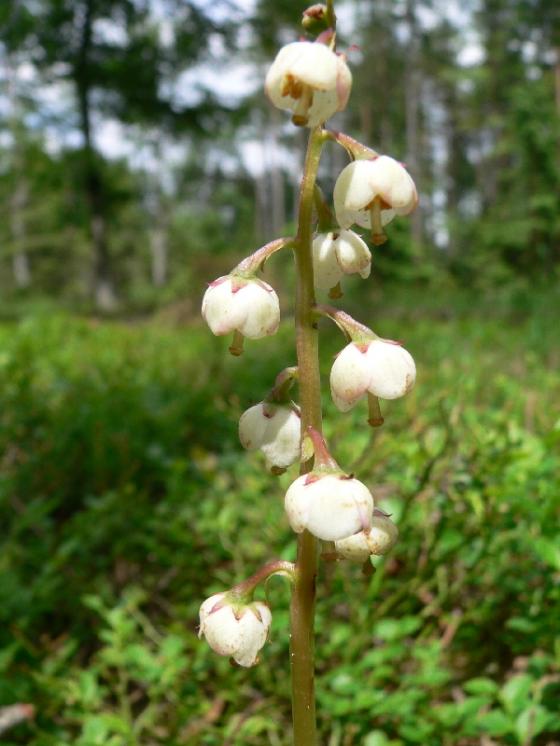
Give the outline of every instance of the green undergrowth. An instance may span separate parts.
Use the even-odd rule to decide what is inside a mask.
[[[290,741],[287,610],[289,589],[278,578],[267,588],[274,615],[271,638],[256,669],[233,668],[197,639],[197,610],[202,599],[242,579],[271,557],[294,558],[295,541],[283,515],[282,496],[295,472],[276,478],[265,473],[260,455],[242,453],[235,433],[240,412],[264,396],[279,369],[294,363],[291,326],[287,321],[276,338],[249,344],[241,360],[226,356],[227,341],[213,338],[197,324],[182,328],[156,322],[132,324],[91,321],[56,315],[46,318],[35,316],[0,327],[0,432],[2,460],[0,483],[0,705],[31,701],[37,708],[36,720],[5,733],[1,743],[39,746],[288,745]],[[322,745],[551,744],[560,731],[560,640],[557,621],[560,604],[560,421],[560,354],[553,298],[501,310],[487,298],[482,306],[466,301],[440,307],[422,295],[392,300],[390,316],[377,304],[375,331],[404,340],[420,371],[415,391],[404,400],[384,403],[385,426],[369,430],[363,405],[346,415],[334,412],[325,386],[326,430],[336,460],[370,486],[379,505],[397,520],[401,539],[388,557],[376,560],[373,575],[349,564],[322,565],[318,599],[317,688]],[[324,324],[324,373],[344,340]]]

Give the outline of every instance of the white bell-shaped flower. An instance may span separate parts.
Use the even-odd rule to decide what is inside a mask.
[[[335,404],[340,411],[349,411],[367,392],[382,399],[395,399],[403,396],[414,386],[416,375],[416,370],[413,358],[402,346],[395,342],[380,339],[376,339],[366,344],[349,343],[337,357],[331,369],[330,382],[332,396]]]
[[[333,197],[337,221],[342,228],[349,228],[353,223],[371,229],[374,235],[382,235],[382,227],[388,223],[397,215],[406,215],[414,210],[418,202],[418,197],[415,185],[407,170],[399,162],[388,156],[381,156],[374,159],[364,160],[357,160],[347,165],[340,174],[335,184]]]
[[[340,281],[344,274],[358,273],[364,279],[368,277],[371,271],[371,254],[365,242],[354,231],[342,230],[343,231],[318,234],[312,244],[313,252],[314,277],[316,287],[322,289],[329,289],[335,287]]]
[[[358,480],[341,474],[324,474],[312,473],[298,477],[290,486],[285,497],[285,508],[291,528],[297,533],[307,530],[319,539],[333,541],[347,537],[370,525],[374,507],[373,498],[368,488]]]
[[[279,299],[273,288],[262,280],[235,278],[229,275],[219,278],[210,284],[204,295],[202,305],[202,315],[215,335],[220,336],[237,331],[247,338],[255,339],[274,334],[278,329],[280,318]]]
[[[388,552],[395,544],[398,536],[398,530],[395,524],[386,516],[374,514],[370,528],[365,529],[351,536],[335,542],[335,550],[342,557],[357,562],[363,563],[372,555],[382,555]]]
[[[259,602],[254,602],[247,605],[236,604],[229,600],[226,593],[219,593],[205,600],[199,609],[200,623],[199,637],[204,636],[212,649],[220,655],[233,657],[238,664],[245,667],[253,666],[257,661],[258,652],[265,644],[271,622],[271,612],[266,604]]]
[[[261,402],[242,413],[239,423],[239,436],[242,446],[248,450],[260,449],[266,457],[268,466],[280,469],[285,469],[300,459],[301,447],[301,419],[295,407],[267,402]]]
[[[352,77],[344,58],[331,50],[324,43],[302,41],[288,44],[279,51],[266,76],[265,89],[267,95],[275,107],[293,112],[292,121],[299,126],[315,127],[323,123],[335,113],[344,109],[347,103],[351,89]]]

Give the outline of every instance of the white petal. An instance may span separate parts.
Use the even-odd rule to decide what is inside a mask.
[[[237,293],[232,292],[232,283],[229,276],[218,280],[207,288],[203,298],[202,309],[202,315],[213,333],[219,337],[233,332],[243,320],[246,312],[237,301]]]
[[[337,222],[341,228],[346,229],[350,228],[353,224],[363,225],[360,221],[362,217],[367,215],[366,222],[369,220],[369,213],[362,211],[354,211],[346,210],[341,204],[337,207],[335,202],[335,210]]]
[[[395,399],[404,395],[413,387],[416,376],[416,370],[413,358],[404,348],[397,344],[381,340],[375,340],[369,346],[367,353],[367,362],[370,372],[370,381],[368,389],[371,393],[383,399]]]
[[[336,89],[338,70],[338,56],[324,44],[309,42],[295,42],[288,46],[293,47],[290,53],[291,58],[287,67],[287,71],[303,83],[319,91],[325,91]]]
[[[340,110],[338,93],[336,88],[326,91],[316,91],[313,96],[312,104],[308,110],[308,118],[307,127],[313,128],[323,123]]]
[[[238,643],[237,648],[233,655],[235,661],[240,665],[245,667],[249,667],[255,664],[257,659],[258,653],[265,643],[267,638],[271,617],[269,609],[263,603],[255,604],[261,620],[253,612],[250,606],[245,609],[241,618],[238,623],[239,629]]]
[[[344,538],[353,534],[370,523],[373,510],[373,499],[367,487],[357,480],[328,475],[317,480],[307,486],[309,505],[306,528],[318,538],[328,541],[332,541]]]
[[[225,595],[224,593],[215,594],[204,601],[201,606],[199,612],[200,622],[202,626],[203,624],[216,605],[221,601],[222,601]]]
[[[395,160],[387,156],[381,156],[373,160],[358,160],[345,167],[337,179],[334,191],[334,202],[337,219],[342,228],[347,228],[354,223],[367,228],[371,228],[371,221],[368,206],[375,197],[380,197],[388,207],[381,210],[381,221],[383,225],[388,224],[396,214],[406,215],[415,208],[418,198],[414,182],[404,167]]]
[[[286,81],[289,77],[313,90],[312,102],[307,111],[307,127],[315,127],[346,106],[351,86],[352,76],[344,59],[333,52],[324,44],[307,42],[295,42],[282,47],[267,74],[265,84],[266,93],[275,106],[285,110],[294,111],[298,105],[298,100],[289,95],[284,94]]]
[[[339,282],[342,277],[342,272],[338,262],[332,233],[320,234],[316,236],[312,244],[313,254],[314,280],[316,288],[327,289],[333,288]]]
[[[280,313],[278,296],[269,284],[257,282],[249,282],[237,292],[237,301],[242,309],[243,319],[237,328],[246,338],[255,339],[274,334],[277,330],[280,319]]]
[[[239,647],[240,637],[240,629],[238,620],[236,619],[231,605],[226,605],[220,609],[207,616],[203,623],[201,621],[201,630],[211,648],[220,655],[231,656],[235,654]]]
[[[312,485],[306,483],[307,476],[303,475],[295,480],[288,489],[285,496],[285,508],[289,523],[293,531],[297,533],[303,532],[307,525],[310,506],[309,491]]]
[[[248,450],[254,450],[261,447],[266,429],[269,421],[265,416],[263,410],[263,401],[243,412],[239,421],[239,438],[243,447]]]
[[[324,45],[310,42],[293,42],[281,48],[267,73],[265,84],[266,91],[275,105],[279,105],[273,97],[277,95],[275,89],[281,89],[285,76],[290,75],[297,80],[317,90],[323,91],[337,88],[338,60],[336,55]]]
[[[330,383],[333,400],[338,409],[344,412],[350,410],[366,392],[370,384],[370,369],[366,357],[366,353],[361,352],[357,346],[351,343],[345,347],[337,357],[332,367],[330,377]]]
[[[415,208],[417,201],[417,194],[414,182],[405,168],[396,160],[388,156],[381,156],[373,161],[370,170],[370,182],[372,190],[378,195],[399,214],[407,214]]]
[[[352,561],[362,563],[366,561],[371,554],[368,544],[366,532],[363,530],[353,535],[335,542],[335,550],[343,557]]]
[[[370,182],[370,170],[374,161],[364,160],[358,160],[347,165],[340,174],[335,184],[333,196],[337,219],[342,226],[338,212],[352,213],[358,211],[363,211],[376,195],[372,190]]]
[[[370,553],[376,555],[382,555],[389,551],[397,541],[398,535],[398,531],[397,527],[388,517],[380,516],[374,516],[371,523],[371,527],[367,534],[367,540]]]
[[[335,249],[339,264],[343,272],[347,274],[358,273],[365,279],[369,276],[371,269],[371,254],[367,245],[356,233],[346,230],[342,230],[335,242]]]
[[[398,535],[398,529],[387,517],[379,516],[373,516],[371,523],[371,528],[360,532],[339,541],[335,542],[335,549],[340,555],[349,560],[364,563],[370,555],[382,555],[389,551],[396,542]]]
[[[266,429],[263,435],[261,449],[265,455],[269,464],[281,468],[285,468],[300,460],[301,419],[290,407],[278,406],[272,417],[266,421]]]

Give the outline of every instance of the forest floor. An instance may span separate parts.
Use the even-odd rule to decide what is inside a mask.
[[[235,583],[272,557],[293,558],[295,543],[283,515],[282,497],[294,474],[268,475],[260,454],[243,454],[236,435],[238,415],[265,395],[279,369],[294,363],[291,323],[287,320],[276,337],[249,344],[242,359],[227,356],[227,340],[214,338],[196,322],[180,327],[161,320],[130,324],[40,314],[0,326],[1,545],[0,550],[0,706],[27,701],[36,706],[37,718],[2,735],[2,743],[37,746],[288,745],[290,724],[287,615],[288,589],[278,580],[268,587],[273,614],[272,635],[255,670],[233,668],[197,639],[198,606],[204,598]],[[353,565],[322,566],[318,588],[317,689],[321,744],[332,746],[547,744],[560,743],[560,641],[557,618],[560,601],[560,356],[556,298],[523,299],[502,308],[490,297],[481,305],[465,298],[446,305],[443,313],[428,295],[395,299],[390,314],[377,304],[375,330],[384,337],[402,339],[418,364],[418,384],[406,399],[384,403],[385,426],[371,431],[362,405],[344,416],[334,410],[325,384],[326,433],[337,461],[371,488],[378,504],[398,521],[400,541],[369,578]],[[345,342],[326,326],[322,361],[326,384],[332,357]]]

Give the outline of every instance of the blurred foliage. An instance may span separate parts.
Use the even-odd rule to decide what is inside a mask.
[[[209,2],[166,0],[38,0],[31,4],[7,3],[0,11],[0,105],[5,115],[0,123],[0,287],[3,297],[17,302],[47,295],[66,306],[88,308],[101,280],[117,293],[120,312],[144,312],[195,293],[201,277],[209,281],[265,241],[291,231],[304,135],[266,101],[261,86],[267,66],[280,45],[299,38],[302,3],[290,0],[272,3],[259,0],[250,9],[228,0]],[[443,0],[339,0],[339,49],[347,55],[353,74],[353,92],[347,110],[328,123],[407,163],[420,191],[420,208],[412,220],[394,222],[376,269],[387,279],[428,282],[446,273],[463,286],[497,287],[524,278],[557,278],[560,251],[560,7],[557,0],[486,0],[463,4],[460,13]],[[320,180],[327,196],[346,159],[331,143],[327,148]],[[103,225],[100,239],[92,225]]]
[[[0,553],[0,704],[31,700],[38,709],[36,723],[19,726],[3,736],[5,746],[118,746],[172,744],[290,744],[287,588],[277,579],[268,588],[274,615],[271,640],[254,670],[233,668],[196,638],[200,600],[242,579],[272,556],[294,558],[295,542],[283,516],[282,495],[294,474],[275,478],[265,473],[260,455],[242,453],[235,434],[238,414],[261,398],[286,359],[293,331],[286,322],[276,338],[249,345],[242,360],[226,356],[226,342],[193,325],[177,326],[170,316],[131,325],[83,320],[38,310],[23,321],[0,326],[0,442],[2,454],[0,513],[4,516]],[[326,431],[337,460],[371,486],[378,504],[399,522],[400,541],[369,578],[349,563],[322,564],[318,599],[317,681],[321,742],[330,746],[409,744],[552,744],[560,731],[560,640],[558,633],[560,561],[559,504],[560,426],[554,406],[560,392],[555,293],[541,297],[520,288],[514,298],[454,294],[445,303],[426,292],[406,295],[389,286],[369,299],[377,332],[405,339],[420,369],[416,390],[403,401],[384,403],[385,425],[375,432],[368,429],[362,407],[343,417],[327,402]],[[329,328],[322,357],[324,374],[342,340]]]

